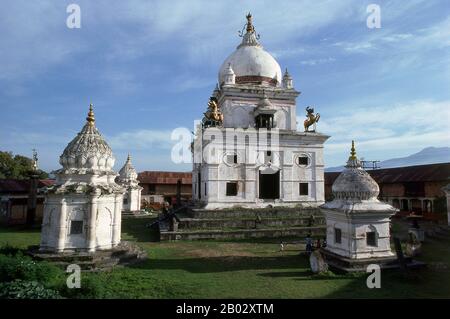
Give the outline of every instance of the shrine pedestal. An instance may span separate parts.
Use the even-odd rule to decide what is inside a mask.
[[[366,272],[367,267],[371,264],[379,265],[381,269],[400,269],[400,264],[396,256],[390,257],[379,257],[359,259],[352,259],[337,255],[329,251],[324,248],[323,247],[320,251],[326,262],[331,269],[346,272]],[[404,257],[406,268],[414,268],[423,267],[427,264],[414,260],[410,257]]]

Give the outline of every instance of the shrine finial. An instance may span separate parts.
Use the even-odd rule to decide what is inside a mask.
[[[247,22],[247,26],[246,29],[247,33],[251,33],[255,31],[254,27],[252,23],[252,16],[250,12],[246,15]]]
[[[95,124],[95,118],[93,110],[93,104],[91,103],[89,107],[89,110],[88,115],[86,119],[88,123],[90,126],[94,126]]]
[[[246,16],[247,22],[244,26],[242,30],[238,33],[240,37],[244,38],[243,39],[242,43],[238,46],[238,48],[242,46],[260,46],[259,41],[258,43],[259,35],[256,34],[254,25],[253,25],[251,12],[250,14],[250,11]]]
[[[355,147],[354,140],[352,140],[352,145],[349,159],[351,160],[355,160],[357,159]]]

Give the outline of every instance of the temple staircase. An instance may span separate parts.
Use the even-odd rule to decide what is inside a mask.
[[[326,231],[325,220],[318,207],[276,207],[252,209],[238,208],[215,210],[210,210],[188,207],[184,207],[170,213],[165,217],[160,218],[159,223],[160,240],[193,240],[216,239],[237,239],[260,238],[273,238],[294,237],[305,238],[309,233],[312,237],[321,238],[325,237]]]

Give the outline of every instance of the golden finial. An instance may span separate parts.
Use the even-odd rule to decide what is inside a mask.
[[[357,159],[356,154],[355,146],[354,144],[354,140],[352,140],[352,145],[349,159],[351,160],[355,160]]]
[[[95,124],[95,119],[93,109],[93,107],[92,102],[89,107],[89,110],[88,115],[86,119],[90,126],[94,126]]]
[[[130,162],[131,161],[131,157],[130,153],[128,153],[127,160],[127,162]]]
[[[246,17],[247,19],[247,26],[246,30],[248,34],[249,33],[254,32],[254,27],[252,23],[252,16],[250,12],[249,12]]]

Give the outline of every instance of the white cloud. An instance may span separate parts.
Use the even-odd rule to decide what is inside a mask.
[[[394,34],[387,36],[381,38],[382,41],[392,42],[396,42],[411,38],[413,35],[409,33],[401,33],[397,34]]]
[[[389,106],[378,107],[350,106],[341,108],[338,114],[328,118],[323,114],[317,126],[319,131],[331,136],[324,148],[327,155],[327,166],[341,165],[348,154],[350,142],[354,139],[363,153],[371,155],[377,159],[382,160],[398,156],[405,156],[429,146],[450,146],[450,100],[445,101],[417,101]],[[298,118],[299,131],[304,119]]]
[[[312,66],[318,65],[326,63],[330,63],[336,61],[336,59],[331,57],[327,57],[329,58],[312,59],[308,60],[304,60],[300,62],[301,65],[305,65]]]
[[[344,51],[352,53],[363,53],[369,51],[373,48],[373,44],[370,42],[366,42],[362,41],[364,42],[338,42],[334,44],[334,46],[339,47],[341,47]]]
[[[246,11],[252,11],[257,30],[261,35],[261,40],[274,48],[290,42],[295,38],[310,34],[316,30],[352,15],[351,5],[355,0],[339,1],[289,1],[282,4],[278,2],[244,1],[237,7],[234,2],[222,1],[135,1],[131,4],[127,2],[92,1],[78,0],[81,10],[81,29],[68,29],[65,24],[67,16],[66,9],[67,2],[43,1],[38,3],[26,1],[9,1],[8,10],[0,11],[0,28],[3,32],[0,41],[0,79],[19,79],[25,76],[35,76],[53,66],[68,63],[82,54],[93,54],[103,56],[110,64],[116,61],[132,60],[158,52],[161,45],[168,45],[185,54],[186,60],[181,62],[197,65],[207,63],[216,64],[218,60],[223,60],[228,52],[240,42],[236,32],[244,25]]]
[[[131,131],[121,132],[116,135],[108,137],[107,136],[107,140],[113,149],[121,150],[138,151],[146,150],[149,151],[154,151],[160,149],[166,150],[171,148],[175,142],[171,140],[171,130],[158,130],[136,129],[138,130]]]

